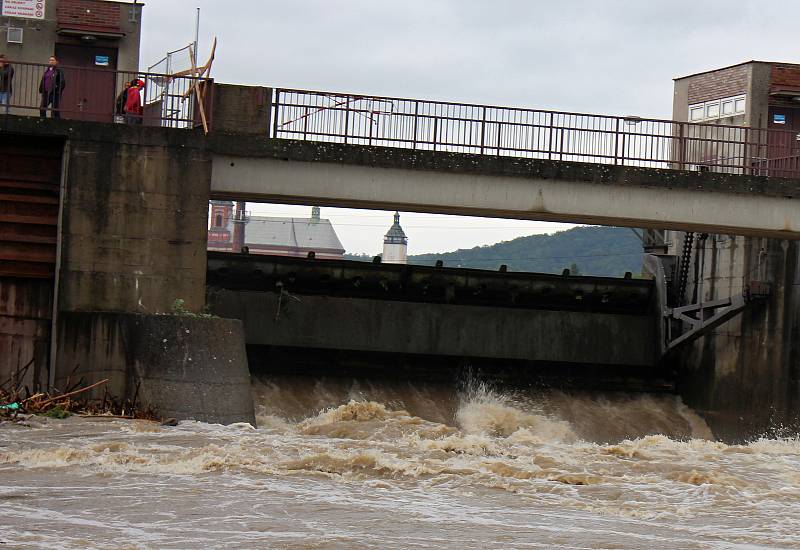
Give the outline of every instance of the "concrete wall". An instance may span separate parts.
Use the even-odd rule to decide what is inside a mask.
[[[270,130],[272,99],[272,88],[262,87],[221,84],[215,84],[213,91],[213,108],[212,112],[213,132],[229,132],[243,134],[258,134],[266,136]]]
[[[210,294],[209,305],[217,315],[243,320],[248,345],[321,348],[392,353],[502,359],[599,365],[633,365],[652,368],[656,360],[655,320],[650,316],[628,315],[565,311],[526,310],[442,304],[433,304],[319,296],[278,294],[269,292],[220,290]]]
[[[255,425],[249,373],[241,322],[226,319],[167,315],[139,315],[108,313],[82,312],[62,314],[59,320],[59,354],[55,386],[64,389],[69,379],[73,385],[81,380],[89,384],[108,378],[110,383],[94,391],[94,397],[101,398],[106,388],[111,396],[123,400],[136,400],[143,408],[154,407],[162,418],[191,419],[216,423],[250,422]]]
[[[747,104],[747,119],[745,125],[756,128],[767,128],[769,121],[768,115],[770,99],[769,95],[772,75],[772,63],[754,62],[751,66]]]
[[[211,163],[202,148],[202,140],[194,132],[85,123],[73,123],[75,129],[70,140],[66,196],[64,203],[60,297],[59,308],[64,311],[93,310],[151,313],[170,312],[175,299],[183,299],[188,310],[199,311],[204,304],[208,198]]]
[[[800,242],[711,235],[704,242],[705,259],[701,253],[692,270],[686,299],[691,300],[697,287],[695,281],[703,279],[702,297],[707,300],[738,294],[753,281],[763,281],[771,284],[771,294],[766,304],[754,304],[742,314],[722,325],[686,349],[681,359],[681,374],[679,389],[687,404],[703,413],[717,436],[732,438],[763,433],[767,430],[784,426],[788,428],[800,426]]]

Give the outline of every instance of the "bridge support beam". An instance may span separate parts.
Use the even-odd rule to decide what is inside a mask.
[[[655,227],[717,233],[800,239],[800,217],[797,213],[800,188],[795,182],[777,182],[754,177],[593,164],[368,147],[252,138],[255,143],[236,148],[235,140],[214,139],[211,194],[214,198],[381,209],[402,209],[410,211],[637,227]]]

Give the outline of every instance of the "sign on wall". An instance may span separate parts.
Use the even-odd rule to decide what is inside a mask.
[[[45,0],[0,0],[0,5],[2,5],[2,16],[35,19],[45,19]]]

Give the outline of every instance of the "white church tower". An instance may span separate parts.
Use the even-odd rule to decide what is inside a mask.
[[[395,212],[393,224],[387,233],[384,238],[384,242],[382,260],[383,263],[401,264],[407,264],[407,244],[408,240],[400,224],[400,216],[399,212]]]

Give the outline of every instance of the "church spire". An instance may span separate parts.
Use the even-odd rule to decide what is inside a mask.
[[[394,222],[384,237],[384,244],[400,244],[407,245],[407,238],[400,224],[400,214],[396,210],[394,217]]]
[[[389,229],[384,238],[383,254],[382,259],[383,263],[388,263],[403,264],[407,263],[407,245],[408,239],[400,224],[400,216],[399,212],[395,212],[393,225]]]

